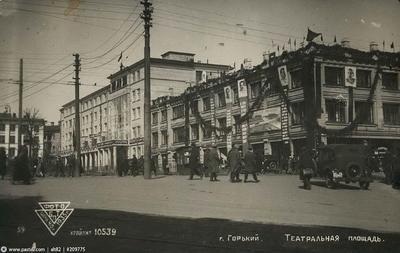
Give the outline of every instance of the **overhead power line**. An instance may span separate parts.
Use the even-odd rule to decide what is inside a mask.
[[[70,64],[52,74],[34,83],[29,86],[26,86],[26,88],[24,88],[24,91],[31,89],[34,87],[38,86],[42,82],[47,80],[51,78],[65,70],[69,67],[73,65],[74,64]],[[18,91],[16,94],[9,94],[4,97],[1,97],[0,99],[7,99],[12,97],[16,95],[18,95]]]
[[[103,57],[119,46],[130,36],[137,30],[142,23],[142,21],[138,23],[134,29],[127,35],[127,34],[132,27],[133,27],[135,23],[139,20],[140,16],[138,16],[136,20],[134,22],[129,28],[122,36],[112,47],[102,54],[97,56],[93,57],[82,58],[82,60],[91,60],[101,58]],[[92,61],[87,63],[85,64],[89,64],[94,62],[96,61]]]
[[[124,21],[119,27],[118,29],[111,34],[110,35],[109,37],[98,46],[94,49],[89,52],[85,52],[82,54],[91,54],[89,53],[94,52],[103,46],[109,41],[113,38],[115,37],[115,36],[122,28],[132,15],[134,15],[135,11],[136,11],[139,4],[139,0],[136,5],[130,15],[128,15]],[[129,31],[133,25],[133,23],[128,29],[127,31]]]
[[[45,89],[46,89],[58,82],[59,82],[67,77],[72,74],[73,74],[73,72],[69,72],[69,73],[65,75],[61,78],[45,86],[38,90],[33,92],[33,93],[25,95],[23,98],[25,99],[35,95],[39,93]],[[0,105],[0,106],[4,106],[4,105],[13,103],[18,102],[18,99],[17,99],[15,100],[14,100],[8,103],[4,103]]]
[[[121,55],[119,54],[116,55],[106,62],[103,63],[96,66],[93,66],[85,68],[83,69],[92,69],[101,67],[107,64],[116,59]],[[122,53],[129,49],[130,47],[134,45],[139,38],[141,38],[144,33],[143,31],[142,33],[137,36],[125,49],[121,51]]]

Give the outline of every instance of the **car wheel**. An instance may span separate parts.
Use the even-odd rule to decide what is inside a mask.
[[[350,165],[347,169],[346,171],[346,175],[348,179],[352,180],[357,177],[361,175],[361,170],[359,166],[355,165]]]
[[[274,161],[273,161],[269,163],[270,170],[276,170],[277,167],[277,163]]]
[[[336,184],[333,180],[332,177],[327,177],[326,180],[326,184],[327,188],[331,189],[335,189],[336,188]]]
[[[367,190],[369,187],[370,183],[369,182],[361,181],[359,183],[360,188],[364,190]]]
[[[310,177],[306,177],[308,176],[304,177],[303,181],[304,187],[304,189],[311,190],[311,188]]]

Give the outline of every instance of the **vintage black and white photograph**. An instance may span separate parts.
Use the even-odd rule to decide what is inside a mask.
[[[0,253],[17,252],[87,252],[92,253],[163,252],[400,252],[400,0],[248,0],[0,0]]]

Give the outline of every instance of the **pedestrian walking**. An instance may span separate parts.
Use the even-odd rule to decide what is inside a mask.
[[[37,160],[36,176],[41,177],[45,177],[45,171],[43,162],[41,157],[38,157]]]
[[[156,167],[157,161],[157,157],[153,157],[151,160],[151,171],[155,174],[153,175],[157,176],[157,165]]]
[[[232,148],[229,152],[228,154],[227,163],[230,168],[230,180],[232,183],[237,182],[241,182],[240,176],[241,160],[241,156],[236,144],[234,144]]]
[[[189,162],[190,174],[189,180],[193,180],[194,175],[196,175],[200,176],[201,180],[203,177],[203,173],[201,173],[199,169],[200,167],[200,162],[199,164],[200,157],[200,153],[199,149],[194,142],[193,144],[192,142],[191,149],[189,158]]]
[[[19,148],[19,152],[16,161],[16,163],[13,176],[13,184],[17,181],[22,181],[26,184],[30,184],[31,182],[32,176],[30,172],[29,165],[28,150],[26,146],[22,146]]]
[[[138,173],[137,171],[138,167],[137,169],[138,163],[138,158],[137,160],[136,155],[133,155],[133,156],[130,162],[129,167],[132,176],[136,176]]]
[[[383,170],[385,175],[385,183],[388,184],[392,184],[393,176],[394,157],[390,151],[387,151],[384,156],[383,160],[382,161]]]
[[[7,168],[7,158],[5,150],[5,148],[1,147],[0,150],[0,169],[1,179],[3,180],[6,174]]]
[[[75,166],[75,158],[73,154],[71,154],[67,159],[67,160],[68,176],[73,177],[73,174]]]
[[[144,173],[144,158],[142,154],[138,161],[138,174],[140,173]]]
[[[205,162],[206,160],[207,168],[209,169],[210,173],[210,181],[220,181],[217,179],[217,175],[219,170],[220,158],[215,144],[213,144],[212,147],[206,155]]]
[[[60,157],[58,156],[57,155],[56,162],[56,170],[55,177],[58,177],[61,173],[62,177],[65,177],[64,170],[64,165],[63,165]]]
[[[253,151],[252,147],[249,147],[247,153],[246,153],[244,158],[245,168],[245,175],[244,182],[247,182],[248,176],[248,174],[252,174],[253,178],[255,182],[259,182],[259,181],[256,174],[257,164],[256,157]]]
[[[38,158],[34,158],[32,161],[32,169],[31,173],[32,177],[33,177],[37,176],[38,170]]]

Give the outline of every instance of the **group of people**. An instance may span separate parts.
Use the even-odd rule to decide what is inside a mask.
[[[125,159],[117,166],[118,168],[118,175],[120,176],[124,176],[129,175],[136,176],[144,172],[144,159],[143,154],[138,160],[135,154],[131,159]],[[156,177],[157,175],[157,170],[156,163],[154,159],[151,159],[151,171]]]
[[[30,164],[30,160],[28,154],[28,150],[26,146],[21,146],[18,153],[17,157],[13,160],[8,160],[6,153],[4,148],[0,148],[0,168],[1,178],[4,179],[7,172],[7,168],[13,168],[12,178],[12,182],[15,183],[21,180],[25,184],[31,184],[33,173],[31,170],[32,165]]]
[[[208,171],[210,175],[210,181],[214,182],[219,181],[217,177],[222,160],[217,150],[217,146],[214,144],[209,148],[205,149],[204,154],[204,168],[203,170],[200,164],[200,151],[196,144],[192,142],[190,155],[189,159],[190,175],[189,180],[193,179],[194,175],[198,175],[202,179],[206,171]],[[250,174],[253,176],[254,182],[259,182],[256,173],[257,169],[256,156],[253,152],[251,146],[243,157],[236,144],[235,143],[230,151],[229,151],[227,159],[227,165],[230,171],[230,180],[232,183],[241,182],[240,175],[242,172],[244,175],[244,182],[248,182],[248,175]]]

